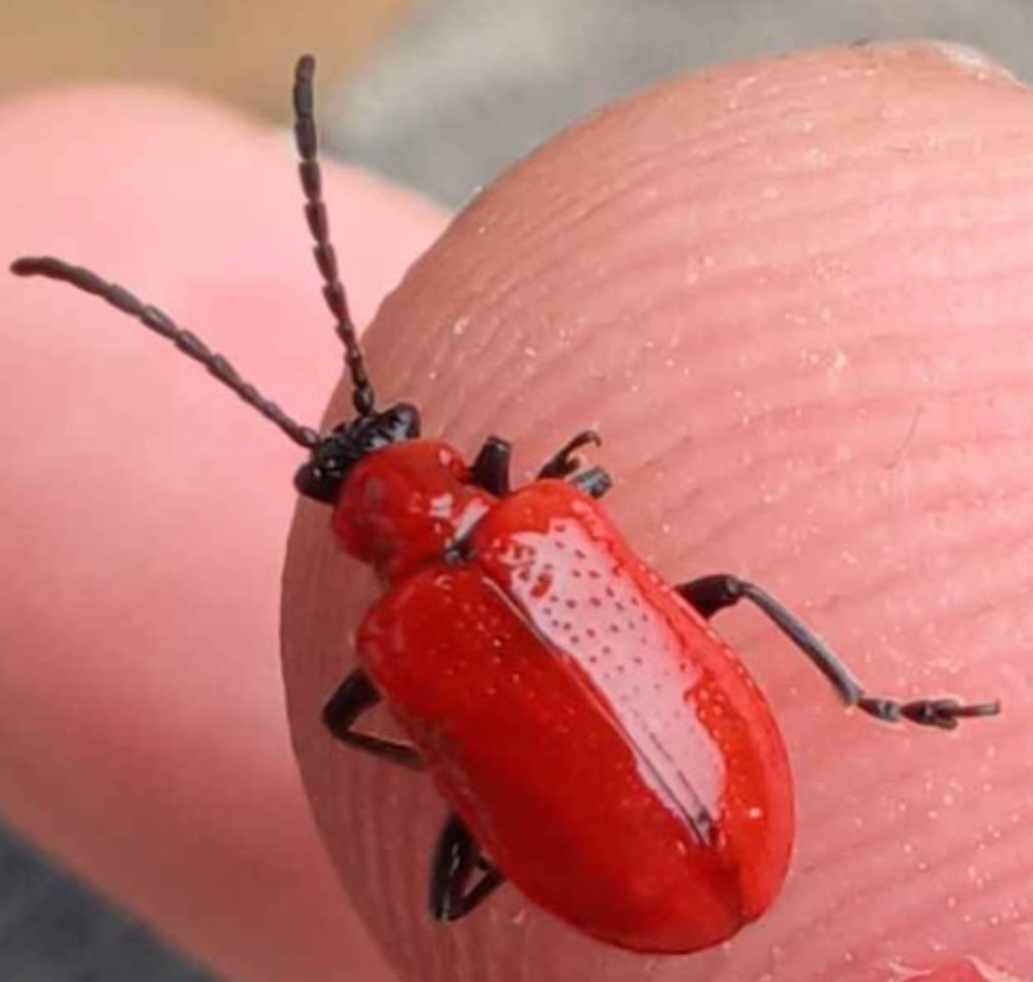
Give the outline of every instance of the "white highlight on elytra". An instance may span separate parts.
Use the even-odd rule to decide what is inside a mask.
[[[643,781],[678,818],[688,821],[704,841],[718,821],[727,772],[719,749],[691,706],[692,692],[700,680],[698,669],[685,661],[681,636],[640,598],[638,589],[625,568],[611,564],[601,569],[592,561],[600,552],[577,521],[553,520],[546,532],[515,532],[507,563],[513,574],[508,590],[531,615],[535,628],[560,652],[578,665],[627,737]]]

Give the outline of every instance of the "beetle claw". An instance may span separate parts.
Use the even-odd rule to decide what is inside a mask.
[[[582,465],[581,459],[577,456],[577,451],[589,445],[601,446],[601,438],[595,430],[584,430],[577,434],[545,463],[537,474],[537,478],[565,478],[575,473]]]
[[[857,700],[856,706],[873,717],[889,722],[909,722],[917,725],[950,730],[957,727],[962,718],[980,718],[998,715],[1000,711],[1000,703],[964,704],[952,697],[931,698],[915,700],[904,703],[894,699],[864,696]]]

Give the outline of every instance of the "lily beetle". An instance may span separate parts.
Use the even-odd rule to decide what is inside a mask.
[[[843,703],[879,720],[951,729],[963,718],[995,716],[998,703],[965,704],[951,697],[904,700],[871,695],[827,645],[765,589],[729,574],[708,575],[671,587],[649,569],[622,537],[599,502],[612,485],[605,469],[583,465],[578,451],[599,441],[593,430],[576,433],[523,487],[511,487],[509,442],[490,436],[470,463],[446,442],[421,436],[420,410],[407,402],[379,409],[338,271],[322,194],[313,98],[314,59],[299,60],[294,85],[295,133],[307,219],[326,300],[343,349],[355,416],[323,434],[301,425],[245,381],[227,361],[161,311],[93,273],[50,257],[17,259],[14,274],[50,277],[96,295],[167,339],[280,429],[310,455],[294,477],[299,494],[330,506],[332,530],[346,551],[376,571],[385,591],[363,617],[357,636],[357,665],[330,696],[322,719],[335,740],[392,764],[428,771],[449,808],[431,863],[428,901],[433,918],[451,922],[470,914],[507,880],[537,905],[599,940],[641,952],[686,953],[714,946],[760,915],[773,903],[786,873],[794,836],[793,792],[786,750],[770,707],[737,656],[709,626],[715,614],[744,600],[758,608],[823,674]],[[383,701],[411,741],[403,745],[358,728],[364,714]]]

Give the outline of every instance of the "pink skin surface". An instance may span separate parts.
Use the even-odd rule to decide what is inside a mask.
[[[371,364],[385,400],[404,395],[422,406],[429,431],[472,453],[490,431],[514,439],[522,476],[577,429],[595,424],[607,440],[597,457],[619,478],[608,507],[639,552],[671,580],[726,569],[760,580],[825,633],[879,692],[1004,697],[1006,716],[949,735],[891,729],[842,712],[813,670],[761,618],[743,611],[718,621],[768,692],[785,732],[798,787],[799,839],[788,883],[771,913],[725,946],[691,958],[651,959],[600,946],[547,919],[507,888],[470,921],[444,930],[427,922],[426,861],[443,808],[423,776],[397,772],[333,745],[317,724],[319,706],[349,666],[351,633],[375,589],[367,572],[335,549],[326,508],[303,502],[291,536],[284,592],[283,649],[292,734],[310,801],[348,891],[405,982],[881,982],[973,964],[988,978],[1029,975],[1033,806],[1029,719],[1033,500],[1033,98],[1013,82],[930,49],[838,51],[729,69],[673,84],[612,110],[556,140],[475,202],[383,307],[370,337]],[[346,905],[312,829],[288,747],[276,650],[278,576],[298,453],[197,369],[100,304],[54,286],[2,280],[5,451],[0,743],[0,805],[19,826],[230,978],[380,982],[389,973]],[[171,96],[108,91],[17,101],[0,112],[6,255],[48,251],[95,266],[175,313],[295,414],[314,420],[339,365],[308,261],[286,140]],[[428,208],[354,175],[333,174],[327,192],[360,321],[440,225]],[[339,390],[327,419],[339,419],[347,400]]]

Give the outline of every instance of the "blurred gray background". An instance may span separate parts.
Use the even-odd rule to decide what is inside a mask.
[[[838,43],[895,38],[936,37],[979,47],[1025,78],[1033,72],[1033,2],[1026,0],[714,0],[522,0],[518,5],[494,0],[426,0],[404,15],[345,90],[321,94],[327,148],[457,207],[500,170],[573,120],[605,103],[669,76],[724,62]],[[200,982],[213,976],[166,947],[145,928],[48,865],[32,848],[0,827],[0,982]]]
[[[524,0],[516,5],[493,0],[442,0],[420,4],[396,32],[385,39],[354,83],[334,100],[329,146],[348,157],[457,207],[479,186],[561,128],[602,105],[669,77],[724,63],[804,49],[869,40],[911,38],[947,39],[982,49],[1025,78],[1033,71],[1033,4],[1027,0],[601,0]]]

